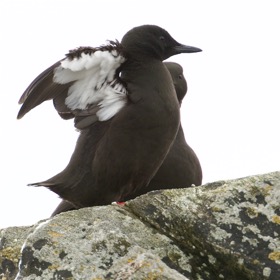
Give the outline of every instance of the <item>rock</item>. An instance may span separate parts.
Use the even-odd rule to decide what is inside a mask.
[[[197,265],[192,265],[192,271],[206,279],[280,279],[280,171],[268,174],[235,180],[217,182],[194,188],[148,193],[149,199],[143,196],[127,203],[129,208],[139,217],[171,238],[175,238],[177,246],[185,247],[187,252],[191,253],[194,257],[189,260]]]
[[[130,201],[123,207],[115,205],[87,208],[60,214],[51,219],[44,220],[31,227],[9,228],[1,230],[0,253],[0,276],[4,279],[153,279],[255,279],[280,280],[280,172],[266,174],[234,180],[211,183],[200,187],[152,192]]]
[[[27,237],[34,227],[11,227],[4,229],[0,230],[0,275],[2,280],[9,279],[14,279],[18,271],[18,267],[19,261],[21,257],[21,249]]]
[[[146,275],[151,275],[152,279],[171,279],[170,274],[178,275],[178,279],[187,279],[166,265],[162,259],[168,255],[174,258],[174,267],[177,267],[176,262],[179,257],[186,265],[188,261],[183,252],[166,237],[137,219],[127,211],[117,206],[106,206],[102,207],[87,208],[62,214],[38,224],[32,233],[27,238],[22,253],[20,272],[17,279],[34,279],[39,276],[43,279],[93,279],[116,279],[123,274],[128,276],[119,279],[139,279],[138,277],[134,278],[134,273]]]

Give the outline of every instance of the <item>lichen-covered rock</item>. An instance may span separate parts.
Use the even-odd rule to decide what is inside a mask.
[[[60,214],[51,219],[41,221],[32,227],[12,228],[0,230],[0,279],[6,280],[13,279],[118,279],[201,279],[205,280],[220,279],[234,280],[239,279],[262,279],[276,280],[280,279],[280,171],[268,174],[229,181],[218,182],[192,188],[152,192],[130,201],[123,207],[115,205],[87,208]]]
[[[142,279],[173,279],[172,274],[177,279],[188,279],[183,274],[189,274],[190,267],[186,255],[169,238],[148,226],[119,206],[108,206],[83,209],[62,214],[38,224],[28,236],[23,247],[19,273],[16,279]],[[179,274],[174,268],[183,273]]]
[[[195,256],[189,261],[197,264],[191,267],[200,275],[204,273],[214,273],[216,278],[210,278],[205,274],[203,279],[280,279],[280,171],[269,174],[254,176],[236,180],[217,182],[194,188],[153,192],[127,203],[129,208],[137,215],[150,224],[154,226],[162,232],[176,240],[178,245],[184,246]]]
[[[17,273],[18,269],[18,265],[21,255],[21,248],[27,237],[29,233],[33,227],[10,227],[0,231],[0,279],[6,280],[10,279],[14,279]]]

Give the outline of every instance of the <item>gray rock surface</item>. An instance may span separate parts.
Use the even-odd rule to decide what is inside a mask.
[[[51,219],[41,221],[31,227],[14,227],[0,230],[0,278],[5,279],[149,279],[255,279],[263,279],[276,280],[280,279],[280,171],[267,174],[228,181],[216,182],[193,188],[151,192],[128,202],[124,207],[114,205],[86,208],[61,214]]]

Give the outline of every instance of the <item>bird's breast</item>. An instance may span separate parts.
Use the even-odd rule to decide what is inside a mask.
[[[114,119],[118,119],[118,123],[122,124],[119,119],[126,119],[126,125],[131,125],[135,128],[137,126],[148,126],[152,127],[159,126],[178,126],[180,117],[179,105],[178,101],[172,80],[168,71],[162,64],[160,65],[153,65],[140,71],[135,76],[135,71],[131,77],[129,72],[124,75],[128,93],[128,104],[119,113]]]

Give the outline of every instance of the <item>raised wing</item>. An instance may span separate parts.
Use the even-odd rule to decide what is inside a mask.
[[[119,69],[121,65],[125,60],[121,46],[118,42],[114,42],[110,41],[109,44],[97,48],[85,47],[81,47],[70,51],[64,59],[54,64],[39,75],[29,86],[20,98],[19,103],[23,104],[18,114],[18,118],[21,118],[32,109],[47,100],[53,99],[54,106],[61,117],[65,119],[69,119],[75,117],[75,126],[81,129],[98,120],[105,121],[110,119],[124,107],[127,101],[127,91],[124,85],[119,78]]]

